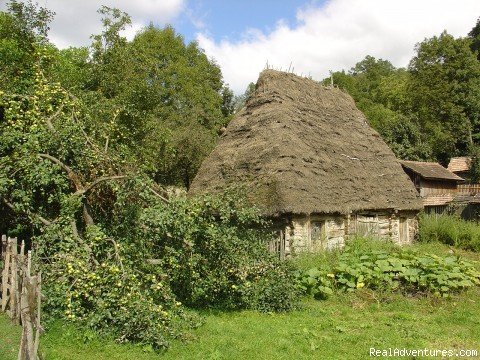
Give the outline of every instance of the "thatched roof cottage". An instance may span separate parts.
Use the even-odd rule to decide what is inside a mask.
[[[232,120],[213,151],[204,161],[191,186],[190,194],[220,191],[233,184],[247,183],[252,201],[262,209],[264,215],[274,219],[277,229],[282,231],[287,253],[340,245],[352,234],[369,235],[390,238],[399,243],[406,243],[412,240],[417,227],[416,213],[422,208],[422,204],[413,185],[392,152],[377,133],[368,124],[365,117],[356,107],[352,98],[338,89],[321,86],[318,82],[287,73],[270,70],[261,72],[254,92],[244,108]]]

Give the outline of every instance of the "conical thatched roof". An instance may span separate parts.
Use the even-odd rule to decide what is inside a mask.
[[[244,108],[230,123],[215,149],[204,161],[191,186],[190,194],[218,191],[235,184],[246,183],[253,201],[267,215],[277,215],[283,213],[305,214],[318,213],[346,213],[350,211],[381,209],[418,210],[423,207],[415,189],[392,152],[377,133],[368,125],[365,116],[356,108],[352,98],[338,89],[323,87],[317,82],[291,74],[270,70],[261,73],[254,93]]]

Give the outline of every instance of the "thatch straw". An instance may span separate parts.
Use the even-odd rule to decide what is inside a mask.
[[[205,159],[190,189],[190,194],[219,191],[233,184],[246,183],[251,191],[250,195],[253,202],[261,207],[265,215],[277,215],[283,213],[309,214],[314,213],[346,213],[350,211],[382,209],[419,210],[422,206],[415,189],[392,152],[377,132],[369,126],[364,115],[356,108],[352,98],[338,89],[322,86],[317,82],[291,74],[266,69],[260,75],[255,92],[248,101],[245,108],[231,121],[213,152]]]

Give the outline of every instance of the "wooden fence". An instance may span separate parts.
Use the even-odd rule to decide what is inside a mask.
[[[20,360],[34,360],[38,359],[38,350],[40,334],[43,330],[40,324],[41,306],[41,273],[35,276],[31,276],[31,250],[25,256],[25,244],[22,240],[19,250],[17,238],[8,238],[2,235],[1,246],[1,255],[3,267],[0,286],[1,302],[1,311],[6,313],[10,318],[14,322],[22,325],[22,334],[18,358]]]
[[[459,184],[457,187],[457,192],[462,193],[475,194],[480,193],[480,184]]]
[[[285,256],[286,240],[284,231],[280,231],[279,233],[279,237],[273,240],[268,243],[268,250],[272,253],[278,254],[280,260],[284,260]]]

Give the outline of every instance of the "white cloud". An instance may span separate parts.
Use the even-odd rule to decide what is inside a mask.
[[[465,36],[474,25],[480,14],[480,0],[406,0],[398,1],[376,0],[331,0],[322,6],[312,4],[297,11],[297,23],[293,26],[288,26],[285,22],[279,21],[275,29],[268,33],[255,29],[247,29],[243,39],[236,41],[223,40],[216,43],[207,33],[198,33],[197,39],[207,55],[214,58],[221,67],[225,80],[236,93],[242,93],[250,81],[254,81],[267,62],[277,68],[287,69],[291,62],[296,74],[310,75],[315,79],[321,79],[327,76],[329,70],[348,69],[367,55],[390,60],[396,66],[406,66],[413,54],[415,44],[426,38],[439,34],[445,29],[455,36]]]
[[[55,12],[56,15],[51,25],[50,36],[51,41],[61,48],[72,46],[90,45],[90,35],[101,33],[101,17],[96,11],[103,5],[111,7],[115,7],[129,14],[132,19],[132,27],[126,30],[125,35],[130,38],[145,25],[151,22],[162,25],[171,21],[183,11],[186,5],[186,0],[103,0],[105,1],[91,0],[70,1],[62,0],[37,0],[38,4]]]
[[[195,7],[189,7],[185,10],[185,14],[188,19],[196,29],[201,30],[202,30],[206,29],[207,25],[205,21],[207,14],[200,11],[198,5],[195,9]]]

